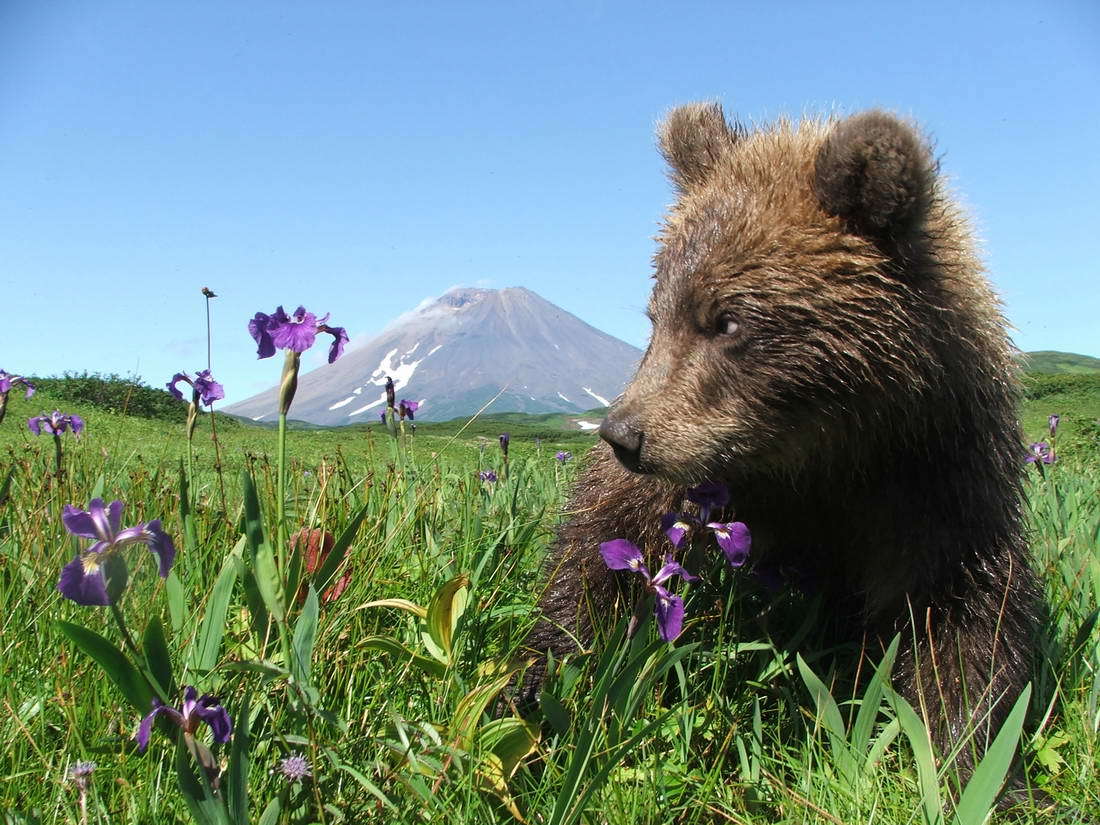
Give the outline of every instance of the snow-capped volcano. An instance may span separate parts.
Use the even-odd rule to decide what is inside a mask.
[[[322,425],[340,425],[376,419],[385,404],[384,385],[388,376],[394,379],[398,397],[420,402],[417,419],[444,420],[473,414],[498,395],[486,412],[579,412],[608,404],[622,391],[642,354],[640,350],[594,328],[528,290],[518,287],[496,290],[459,287],[400,316],[367,345],[351,350],[334,363],[301,375],[290,417]],[[277,414],[277,387],[226,408],[226,412],[259,420],[274,420]]]

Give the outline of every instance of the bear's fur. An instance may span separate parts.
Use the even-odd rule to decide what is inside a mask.
[[[927,144],[911,125],[877,110],[836,121],[781,122],[756,132],[728,124],[718,105],[696,104],[673,110],[659,132],[678,197],[661,232],[649,309],[653,335],[635,378],[605,418],[599,446],[576,488],[549,562],[540,618],[525,646],[540,657],[567,655],[623,614],[620,585],[631,576],[606,569],[597,547],[611,538],[630,538],[656,562],[670,547],[658,524],[662,513],[682,509],[684,488],[714,479],[728,484],[735,516],[752,530],[754,563],[811,575],[833,609],[858,615],[856,638],[903,639],[894,682],[926,712],[941,750],[975,727],[978,733],[959,758],[964,775],[989,732],[982,718],[998,726],[1030,675],[1040,601],[1021,525],[1022,445],[1017,426],[1015,359],[995,297],[985,279],[967,223],[946,190]],[[546,666],[538,661],[528,673],[523,699],[532,701]]]

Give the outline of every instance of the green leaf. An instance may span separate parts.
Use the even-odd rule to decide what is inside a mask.
[[[234,727],[224,792],[226,797],[230,819],[237,825],[248,825],[248,782],[250,742],[250,713],[251,693],[246,691],[233,717]]]
[[[254,566],[255,581],[267,612],[281,625],[285,620],[285,606],[274,555],[270,545],[263,543],[255,549],[253,562]]]
[[[143,715],[150,711],[153,696],[153,692],[147,680],[117,647],[95,632],[71,623],[59,621],[56,626],[81,650],[98,664],[132,706]]]
[[[971,778],[961,796],[954,817],[955,825],[981,825],[986,821],[1011,765],[1019,742],[1032,689],[1030,682],[1021,693],[992,743],[975,769]]]
[[[939,825],[943,822],[942,803],[935,761],[930,737],[927,728],[916,712],[907,701],[891,689],[887,687],[886,695],[899,723],[909,742],[914,754],[918,773],[918,781],[921,793],[921,808],[925,825]]]
[[[188,746],[189,735],[179,736],[176,752],[176,770],[179,787],[195,821],[201,825],[230,825],[224,806],[213,795],[200,765],[196,765],[198,757]],[[201,747],[192,739],[191,744]]]
[[[434,660],[415,654],[395,640],[381,636],[372,636],[365,639],[360,643],[364,648],[381,650],[391,654],[403,661],[408,662],[428,675],[441,678],[445,675],[446,670],[445,666]]]
[[[348,764],[338,764],[337,768],[347,773],[361,785],[365,790],[376,798],[386,807],[392,810],[395,809],[393,804],[385,794],[373,783],[364,776],[359,770]]]
[[[190,487],[182,457],[178,463],[179,485],[179,511],[184,534],[184,549],[189,557],[198,549],[198,542],[194,519],[191,509]]]
[[[516,717],[508,717],[500,719],[494,719],[486,723],[477,734],[480,745],[492,752],[500,761],[504,779],[510,778],[524,758],[534,751],[539,739],[539,725]]]
[[[226,625],[226,617],[231,596],[237,579],[240,560],[246,539],[242,536],[224,562],[203,609],[203,620],[198,634],[189,651],[189,668],[202,672],[212,670],[217,663]]]
[[[491,701],[506,687],[517,667],[512,667],[490,682],[473,688],[456,705],[449,727],[449,734],[452,741],[459,749],[466,751],[471,750],[483,714]]]
[[[244,531],[250,548],[254,554],[264,543],[264,537],[261,510],[253,478],[247,470],[242,470],[242,487],[244,503]]]
[[[258,661],[241,661],[224,664],[218,669],[236,672],[253,673],[262,676],[266,682],[277,679],[288,678],[291,674],[286,668],[271,662],[260,660]]]
[[[282,800],[277,796],[270,800],[257,823],[257,825],[277,825],[282,812]]]
[[[324,562],[314,576],[318,591],[322,593],[327,589],[334,579],[361,524],[368,512],[369,504],[364,504],[350,519],[335,542]]]
[[[466,574],[459,574],[448,581],[435,593],[428,607],[426,623],[428,631],[436,645],[443,651],[447,658],[446,664],[453,662],[452,649],[453,633],[467,605],[469,580]]]
[[[361,605],[359,609],[378,607],[390,607],[400,609],[411,613],[422,619],[426,619],[427,615],[427,609],[407,600],[398,598],[391,598],[371,601],[365,604]]]
[[[186,596],[181,581],[173,569],[165,580],[165,585],[170,621],[174,635],[179,635],[183,630],[184,621],[186,610]]]
[[[171,660],[161,622],[159,616],[153,615],[150,619],[143,634],[142,647],[149,673],[157,682],[159,698],[166,702],[175,692]]]
[[[562,702],[556,697],[544,690],[539,696],[538,701],[545,717],[557,733],[563,737],[567,735],[571,724],[570,714]]]
[[[879,714],[885,687],[889,684],[894,663],[900,640],[900,635],[896,635],[890,645],[862,697],[859,710],[853,726],[850,739],[853,755],[861,756],[865,755],[873,728]]]
[[[319,614],[319,603],[317,592],[310,583],[304,606],[294,626],[292,645],[292,650],[294,658],[290,668],[296,679],[304,685],[308,685],[310,680],[311,662],[316,636]]]

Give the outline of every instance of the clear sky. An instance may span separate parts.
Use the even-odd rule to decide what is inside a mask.
[[[1018,347],[1100,354],[1100,6],[1098,2],[895,3],[573,2],[156,2],[1,0],[0,5],[0,284],[6,313],[0,329],[0,369],[43,376],[68,370],[135,373],[153,385],[206,364],[204,286],[212,287],[214,371],[234,402],[276,383],[281,359],[258,362],[245,323],[256,312],[303,304],[364,341],[400,313],[454,285],[526,286],[581,318],[635,345],[644,346],[652,238],[672,194],[652,138],[655,124],[673,105],[713,99],[744,121],[882,106],[917,119],[934,139],[942,164],[978,224],[992,280],[1004,299]]]

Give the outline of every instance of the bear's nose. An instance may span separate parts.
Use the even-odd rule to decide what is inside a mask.
[[[618,460],[629,470],[633,472],[640,472],[641,459],[640,455],[643,438],[643,434],[636,420],[633,416],[621,414],[611,410],[605,418],[599,429],[599,434],[601,438],[610,444]]]

